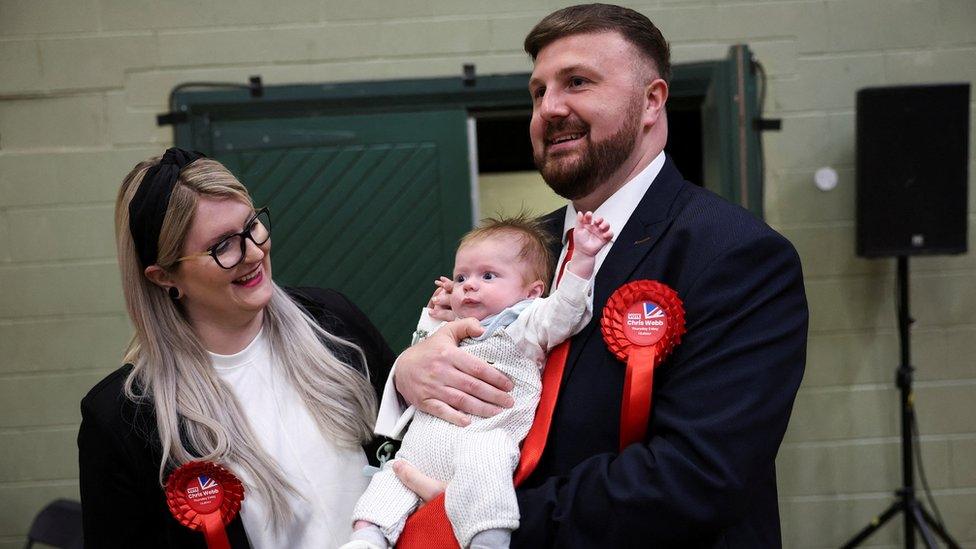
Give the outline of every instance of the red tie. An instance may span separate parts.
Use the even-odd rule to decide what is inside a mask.
[[[566,237],[568,241],[568,247],[567,252],[559,268],[556,280],[556,286],[558,286],[564,272],[566,265],[572,258],[574,251],[573,228],[571,228],[566,232]]]
[[[533,424],[522,445],[520,461],[515,472],[514,481],[516,486],[520,485],[533,471],[541,458],[550,426],[568,354],[570,341],[566,340],[553,349],[548,355],[546,366],[543,372],[541,397]],[[573,228],[567,230],[568,248],[557,275],[556,287],[560,282],[566,266],[572,257],[574,251]]]
[[[514,483],[517,487],[532,473],[541,458],[550,426],[569,350],[570,343],[568,339],[556,347],[549,353],[542,378],[542,390],[534,421],[521,447],[521,458],[514,475]],[[452,528],[445,511],[443,493],[421,507],[409,517],[397,544],[398,549],[458,549],[459,545],[453,534]],[[573,228],[567,232],[568,244],[567,252],[559,268],[556,280],[557,287],[567,264],[572,257],[574,249]]]

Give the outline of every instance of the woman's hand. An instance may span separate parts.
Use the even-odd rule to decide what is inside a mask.
[[[481,417],[490,417],[514,405],[514,400],[508,393],[513,387],[511,380],[486,362],[458,348],[458,344],[463,338],[481,335],[484,330],[474,318],[468,318],[447,323],[431,336],[405,350],[397,360],[394,376],[395,386],[404,399],[422,411],[459,426],[467,426],[470,422],[469,413]]]
[[[444,492],[446,488],[446,483],[427,476],[422,473],[409,463],[402,460],[393,460],[392,467],[394,472],[398,478],[408,489],[412,491],[426,503]]]

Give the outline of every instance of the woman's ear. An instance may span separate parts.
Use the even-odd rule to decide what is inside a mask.
[[[145,268],[144,275],[153,283],[165,290],[175,286],[175,282],[172,277],[171,273],[157,265],[153,264]]]
[[[540,280],[536,280],[529,285],[528,290],[528,294],[525,298],[537,298],[542,296],[545,290],[545,284]]]

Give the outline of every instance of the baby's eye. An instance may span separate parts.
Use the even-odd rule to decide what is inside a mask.
[[[496,274],[491,272],[487,272],[483,274],[483,279],[486,280],[490,280],[494,279],[497,275],[494,275]]]
[[[460,275],[456,275],[454,279],[454,282],[458,283],[462,283],[465,281],[465,277],[466,276],[458,274]]]

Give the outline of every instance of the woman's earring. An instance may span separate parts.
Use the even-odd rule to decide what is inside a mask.
[[[179,300],[182,296],[182,295],[179,289],[175,287],[169,287],[167,291],[170,298],[175,301]]]

